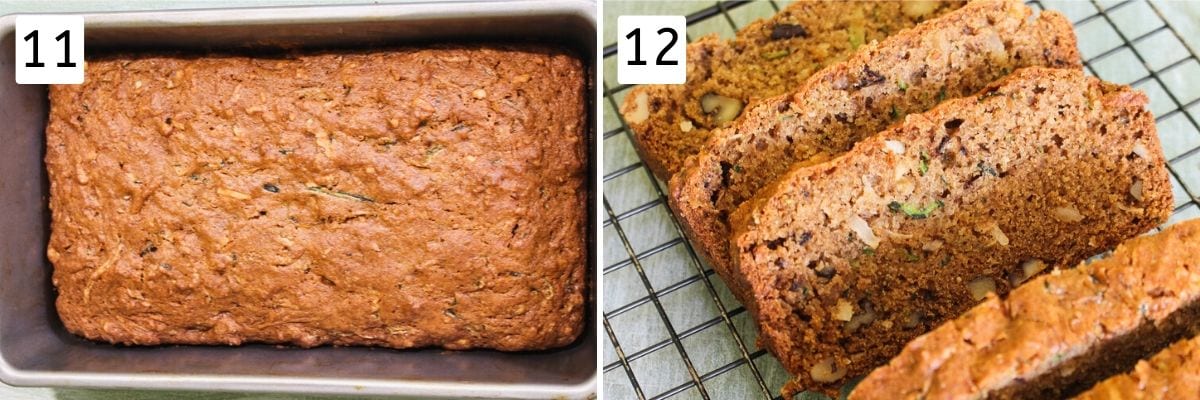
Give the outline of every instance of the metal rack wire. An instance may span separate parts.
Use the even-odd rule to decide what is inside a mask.
[[[735,301],[708,265],[703,264],[684,237],[675,218],[667,211],[664,187],[629,149],[629,130],[615,111],[630,86],[604,83],[606,114],[604,176],[605,246],[604,250],[605,304],[603,323],[607,340],[604,363],[606,397],[649,399],[678,398],[779,398],[778,389],[786,375],[769,354],[753,345],[754,328],[744,308]],[[1169,223],[1200,216],[1200,85],[1194,81],[1193,70],[1200,71],[1200,57],[1188,47],[1179,32],[1167,23],[1163,11],[1154,4],[1137,0],[1104,3],[1093,0],[1089,3],[1069,3],[1087,73],[1147,91],[1167,156],[1176,205]],[[722,19],[734,32],[742,26],[731,11],[756,3],[744,1],[722,1],[686,15],[689,27]],[[784,7],[772,1],[754,5],[768,14]],[[615,61],[616,45],[609,43],[602,54],[606,62]],[[1035,9],[1046,9],[1041,0],[1027,1]],[[699,349],[688,345],[696,341],[704,345]]]

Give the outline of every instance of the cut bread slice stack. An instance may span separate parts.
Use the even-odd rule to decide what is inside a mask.
[[[851,394],[850,399],[930,399],[1009,398],[1050,399],[1077,394],[1102,378],[1131,369],[1140,357],[1151,354],[1178,339],[1189,337],[1200,322],[1200,250],[1200,219],[1174,225],[1155,235],[1136,238],[1121,245],[1107,258],[1039,277],[1013,291],[1004,299],[992,296],[962,316],[911,342],[899,356],[864,379]],[[1174,392],[1174,398],[1197,399],[1197,386],[1178,386],[1171,376],[1177,372],[1188,374],[1194,382],[1200,359],[1194,339],[1169,348],[1164,353],[1138,365],[1130,375],[1117,377],[1094,388],[1083,398],[1168,398],[1171,385],[1189,392]]]
[[[735,274],[745,278],[751,293],[748,308],[756,310],[760,344],[770,350],[797,379],[788,388],[830,390],[849,377],[861,376],[899,352],[904,343],[945,320],[956,317],[994,290],[1002,293],[1045,268],[1069,267],[1164,222],[1172,207],[1171,191],[1152,115],[1145,109],[1147,98],[1128,87],[1104,83],[1077,70],[1026,67],[970,96],[946,101],[926,113],[913,114],[831,161],[810,166],[798,165],[742,205],[731,218]]]
[[[1139,361],[1132,371],[1106,379],[1075,399],[1084,400],[1195,400],[1200,394],[1200,340],[1200,336],[1179,341],[1147,360]]]
[[[743,113],[731,126],[717,131],[697,156],[690,158],[685,169],[670,179],[670,203],[689,239],[726,282],[735,296],[754,311],[744,276],[732,271],[728,248],[729,238],[727,215],[794,164],[812,164],[849,150],[854,143],[902,119],[905,114],[924,111],[946,98],[954,98],[976,92],[989,83],[1023,66],[1046,66],[1080,69],[1080,63],[1070,23],[1060,14],[1048,11],[1033,19],[1031,9],[1018,1],[975,1],[959,9],[896,34],[879,43],[862,46],[852,57],[815,73],[794,92],[764,100]]]
[[[863,44],[878,40],[962,6],[962,2],[801,1],[793,3],[772,17],[754,22],[740,30],[732,40],[724,40],[714,34],[703,37],[687,45],[687,82],[682,85],[644,85],[633,88],[625,98],[621,112],[633,135],[635,147],[648,167],[664,182],[679,170],[688,156],[696,154],[714,129],[727,124],[737,117],[748,103],[785,93],[802,83],[806,78],[825,66],[842,60]]]

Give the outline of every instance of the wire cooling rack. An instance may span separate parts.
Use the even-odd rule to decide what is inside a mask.
[[[780,398],[778,390],[789,377],[774,357],[755,346],[756,331],[748,314],[709,267],[699,260],[667,208],[663,182],[656,180],[633,150],[627,126],[616,111],[631,86],[615,84],[616,49],[610,25],[606,27],[604,102],[604,294],[604,391],[606,398],[623,399],[707,399]],[[1148,93],[1169,167],[1175,200],[1173,215],[1167,224],[1200,216],[1200,96],[1200,60],[1176,28],[1167,24],[1162,6],[1142,1],[1107,2],[1028,2],[1033,8],[1061,10],[1074,24],[1087,73],[1107,80],[1127,84]],[[687,14],[689,40],[713,32],[730,38],[736,30],[754,20],[769,16],[787,5],[771,1],[746,1],[661,3],[605,2],[606,25],[622,14]]]

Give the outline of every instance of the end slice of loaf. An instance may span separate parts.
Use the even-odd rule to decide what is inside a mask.
[[[1141,357],[1185,336],[1200,320],[1200,253],[1195,250],[1200,244],[1200,220],[1192,220],[1173,226],[1158,234],[1133,239],[1118,247],[1110,257],[1067,270],[1057,270],[1019,287],[1002,300],[994,295],[959,318],[909,343],[902,353],[887,365],[871,373],[852,393],[850,399],[871,399],[1060,398],[1080,392],[1096,380],[1128,369]],[[1187,398],[1196,398],[1194,385]]]
[[[1147,360],[1139,361],[1131,372],[1106,379],[1075,399],[1079,400],[1191,400],[1196,398],[1200,385],[1200,336],[1175,343]]]
[[[861,376],[900,351],[905,342],[976,304],[989,291],[1007,292],[1010,287],[1048,267],[1068,267],[1164,222],[1172,209],[1171,189],[1146,97],[1126,86],[1109,85],[1075,70],[1027,67],[999,81],[974,96],[947,101],[927,113],[907,116],[904,122],[858,144],[851,152],[826,163],[793,169],[740,208],[731,218],[736,272],[748,280],[760,330],[760,344],[774,353],[798,379],[792,387],[829,390],[844,377]]]
[[[1070,23],[1060,14],[1045,11],[1037,19],[1029,19],[1032,10],[1018,1],[979,1],[895,35],[876,45],[866,45],[850,58],[816,73],[795,92],[765,100],[745,113],[734,125],[718,132],[686,168],[670,180],[670,201],[687,235],[743,303],[747,302],[745,281],[729,268],[727,215],[795,163],[815,163],[847,151],[856,142],[902,119],[905,114],[924,111],[946,98],[955,98],[976,92],[994,80],[1024,66],[1049,66],[1080,69],[1080,63]]]
[[[664,182],[682,167],[686,158],[697,153],[713,129],[730,123],[748,103],[784,93],[803,83],[806,78],[826,65],[841,61],[861,45],[875,41],[962,6],[962,2],[801,1],[792,4],[772,17],[754,22],[740,30],[732,40],[726,41],[713,34],[701,38],[687,46],[687,82],[682,85],[644,85],[633,88],[624,100],[621,111],[633,134],[634,143],[646,165]]]

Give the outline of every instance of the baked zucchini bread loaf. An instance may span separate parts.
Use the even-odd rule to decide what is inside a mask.
[[[968,399],[989,398],[1050,399],[1073,395],[1106,376],[1128,370],[1141,358],[1189,335],[1189,330],[1200,324],[1200,235],[1200,219],[1177,224],[1156,235],[1135,238],[1118,247],[1109,257],[1073,269],[1059,270],[1026,283],[1002,300],[993,295],[965,314],[910,342],[902,353],[885,366],[873,372],[852,392],[850,399]],[[1196,348],[1185,345],[1172,348],[1189,352]],[[1192,393],[1182,398],[1195,399],[1196,386],[1191,386]],[[1094,237],[1080,234],[1081,241]],[[1151,399],[1163,398],[1146,393]]]
[[[1200,336],[1175,343],[1147,360],[1139,361],[1131,372],[1108,378],[1076,398],[1082,400],[1194,400],[1200,393]],[[1192,269],[1200,264],[1191,264]]]
[[[633,134],[635,145],[647,166],[664,182],[679,170],[688,156],[696,154],[713,129],[726,124],[738,116],[744,106],[757,100],[781,94],[799,85],[810,75],[828,64],[842,60],[862,44],[882,39],[922,21],[960,7],[962,2],[799,1],[792,4],[769,19],[758,20],[740,30],[734,39],[726,41],[714,34],[705,36],[687,46],[687,82],[682,85],[644,85],[633,88],[625,98],[621,111]]]
[[[1019,1],[973,1],[962,8],[895,35],[878,44],[865,45],[849,59],[819,71],[795,92],[761,101],[730,126],[717,133],[686,169],[670,180],[670,201],[687,235],[743,303],[747,302],[745,281],[730,271],[728,214],[794,163],[813,163],[849,150],[853,143],[879,131],[910,113],[923,111],[946,98],[954,98],[976,92],[990,82],[1021,66],[1050,66],[1080,69],[1080,62],[1071,25],[1060,13],[1044,12],[1036,19],[1028,19],[1033,11]]]
[[[531,45],[465,45],[261,58],[234,56],[119,56],[88,61],[86,84],[51,87],[46,162],[50,182],[51,236],[47,253],[53,265],[59,315],[69,331],[93,340],[135,345],[277,343],[307,347],[325,344],[530,350],[572,343],[582,330],[585,266],[585,73],[578,57],[559,48]]]
[[[903,122],[859,143],[853,150],[826,163],[793,169],[741,206],[731,218],[736,273],[748,280],[760,332],[759,343],[779,357],[788,370],[799,377],[790,388],[830,389],[845,377],[861,376],[899,352],[904,343],[946,319],[953,318],[981,300],[987,291],[1004,292],[1045,267],[1068,267],[1149,230],[1166,219],[1172,208],[1172,194],[1152,115],[1145,108],[1147,97],[1127,87],[1104,83],[1077,70],[1026,67],[999,81],[974,96],[946,101],[927,113],[907,115]]]

